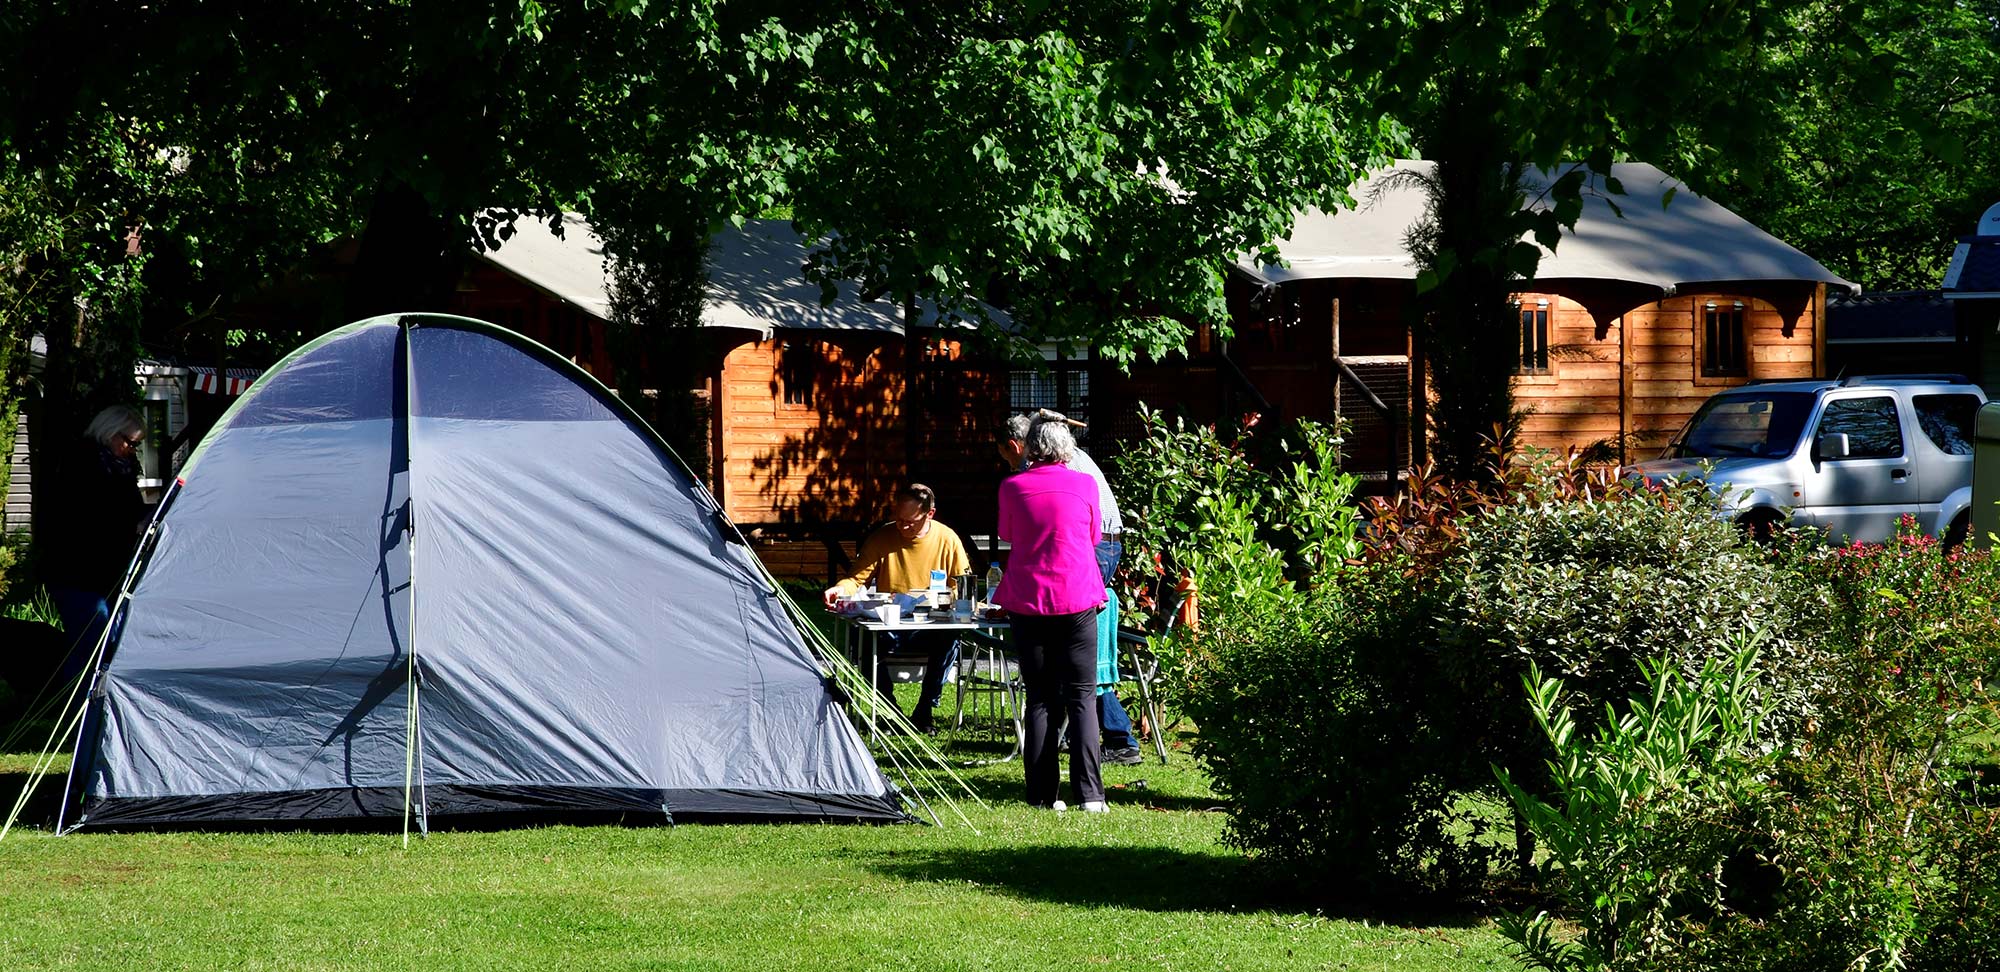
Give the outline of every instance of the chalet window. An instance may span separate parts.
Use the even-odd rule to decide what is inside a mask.
[[[1744,305],[1741,301],[1725,303],[1706,302],[1701,311],[1701,376],[1706,377],[1748,376],[1748,350]]]
[[[1053,409],[1078,420],[1088,422],[1090,418],[1089,352],[1073,351],[1066,355],[1059,353],[1055,345],[1048,344],[1041,347],[1047,370],[1017,370],[1010,373],[1009,413],[1019,413],[1041,408]],[[1073,429],[1079,442],[1088,442],[1088,429]]]
[[[814,379],[819,357],[817,342],[786,341],[781,343],[779,360],[780,382],[782,389],[783,404],[808,407],[814,405]]]
[[[1549,306],[1547,300],[1539,300],[1534,305],[1518,304],[1520,327],[1519,356],[1515,370],[1516,374],[1545,375],[1550,373],[1549,338]]]

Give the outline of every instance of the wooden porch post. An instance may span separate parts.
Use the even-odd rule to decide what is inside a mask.
[[[903,318],[904,332],[904,383],[898,410],[905,432],[905,453],[904,470],[900,478],[906,481],[922,474],[916,469],[920,439],[919,416],[922,410],[919,395],[921,363],[921,347],[917,329],[917,306],[915,298],[912,294],[905,297]]]
[[[1635,375],[1632,336],[1626,314],[1621,314],[1615,322],[1620,331],[1619,348],[1620,378],[1619,401],[1620,406],[1619,447],[1619,460],[1621,465],[1630,462],[1630,440],[1633,434],[1633,412],[1632,405]]]

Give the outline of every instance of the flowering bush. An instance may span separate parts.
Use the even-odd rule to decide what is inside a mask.
[[[1232,437],[1212,426],[1190,426],[1142,406],[1140,414],[1147,436],[1119,456],[1117,482],[1128,564],[1119,586],[1125,615],[1143,621],[1157,617],[1161,590],[1185,576],[1200,593],[1202,612],[1224,623],[1281,611],[1299,590],[1359,554],[1361,523],[1353,494],[1358,480],[1341,469],[1339,430],[1324,424],[1300,420],[1282,434],[1267,428]]]
[[[1587,865],[1558,872],[1573,917],[1588,923],[1620,895],[1589,863],[1615,859],[1635,874],[1695,873],[1683,867],[1698,858],[1709,863],[1710,899],[1693,908],[1652,909],[1640,951],[1647,966],[1680,969],[1993,968],[2000,954],[2000,818],[1984,791],[2000,709],[1988,689],[2000,667],[2000,621],[1993,612],[2000,592],[2000,559],[1986,551],[1947,550],[1907,521],[1891,543],[1829,548],[1802,538],[1783,539],[1768,556],[1805,596],[1799,638],[1812,640],[1824,665],[1808,717],[1781,731],[1759,733],[1750,757],[1719,764],[1730,798],[1667,822],[1725,842],[1653,839],[1672,828],[1656,824],[1636,830],[1623,825],[1652,804],[1627,803],[1611,825],[1590,831],[1558,857]],[[1584,954],[1547,935],[1547,922],[1514,921],[1509,925],[1527,965],[1557,968]],[[1637,791],[1674,786],[1672,761],[1622,761],[1615,776]],[[1535,816],[1537,830],[1559,835],[1566,820]],[[1567,800],[1578,790],[1565,783],[1557,788]],[[1515,797],[1533,807],[1533,794]]]
[[[1993,758],[1990,745],[2000,711],[1989,688],[2000,668],[2000,560],[1990,551],[1945,548],[1907,517],[1889,544],[1824,548],[1794,545],[1782,551],[1797,576],[1822,594],[1814,628],[1832,662],[1815,717],[1793,739],[1774,769],[1781,794],[1765,812],[1767,857],[1787,879],[1773,897],[1770,918],[1743,935],[1789,955],[1793,968],[1906,964],[1927,968],[1990,968],[2000,955],[2000,845],[1993,840],[2000,818],[1976,797]]]

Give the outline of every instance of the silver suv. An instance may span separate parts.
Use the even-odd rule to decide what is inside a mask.
[[[1892,537],[1899,517],[1913,514],[1924,531],[1953,543],[1963,540],[1969,524],[1975,413],[1987,399],[1982,390],[1959,375],[1893,375],[1751,384],[1722,391],[1705,402],[1657,459],[1627,468],[1650,479],[1704,477],[1723,498],[1735,520],[1760,535],[1781,523],[1824,530],[1833,541],[1879,542]]]

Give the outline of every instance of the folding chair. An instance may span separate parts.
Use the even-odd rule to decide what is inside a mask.
[[[1008,658],[1008,649],[1005,640],[982,631],[972,631],[960,634],[958,660],[953,677],[956,686],[953,730],[962,729],[966,721],[968,695],[973,695],[973,714],[979,715],[981,695],[985,700],[985,716],[996,721],[1005,718],[1014,730],[1014,747],[1011,753],[995,762],[1003,762],[1022,756],[1025,744],[1025,728],[1023,724],[1024,690],[1015,663]]]
[[[1120,627],[1117,634],[1120,647],[1130,661],[1134,680],[1139,686],[1142,707],[1157,756],[1163,765],[1169,760],[1164,743],[1164,725],[1161,707],[1154,693],[1154,687],[1159,665],[1157,657],[1150,648],[1147,636],[1143,633]]]
[[[1151,648],[1148,635],[1141,631],[1120,627],[1117,634],[1119,644],[1130,660],[1132,672],[1140,690],[1142,709],[1157,756],[1163,765],[1169,760],[1164,740],[1165,728],[1163,712],[1155,690],[1160,661]],[[1183,604],[1188,596],[1188,592],[1174,591],[1172,605],[1165,613],[1162,634],[1171,633],[1177,625]],[[1164,588],[1164,577],[1160,586]]]

